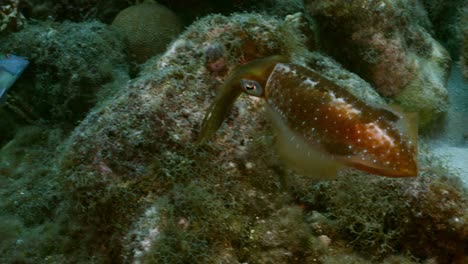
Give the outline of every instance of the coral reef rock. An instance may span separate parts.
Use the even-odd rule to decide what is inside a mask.
[[[61,147],[60,164],[57,174],[63,177],[63,184],[73,217],[74,243],[79,240],[96,257],[140,263],[205,263],[226,261],[230,263],[246,262],[253,263],[309,263],[319,260],[342,254],[344,260],[349,257],[342,245],[358,239],[360,233],[349,233],[344,221],[352,222],[354,214],[341,221],[342,226],[334,225],[327,210],[345,210],[338,204],[333,208],[334,195],[340,192],[339,201],[353,202],[356,197],[347,194],[359,195],[361,187],[383,199],[380,211],[388,208],[386,202],[404,206],[400,199],[387,201],[385,197],[399,197],[402,189],[388,188],[379,189],[374,193],[366,175],[360,181],[351,182],[353,175],[339,182],[355,191],[328,188],[329,192],[314,191],[314,181],[285,168],[279,161],[272,146],[272,132],[263,112],[264,102],[252,97],[243,96],[237,100],[226,122],[222,125],[215,138],[202,147],[194,145],[203,117],[225,79],[238,66],[255,59],[280,54],[290,57],[293,62],[313,69],[327,78],[332,79],[357,96],[369,102],[382,103],[382,99],[370,86],[356,75],[346,71],[330,58],[305,50],[303,40],[288,21],[256,14],[237,14],[229,17],[214,15],[203,18],[190,26],[167,50],[162,56],[146,63],[141,76],[113,97],[97,106],[80,124]],[[379,256],[379,245],[386,240],[378,235],[387,227],[383,226],[355,248],[372,256]],[[437,224],[443,223],[453,216],[459,217],[460,199],[453,190],[456,215],[451,210]],[[315,221],[307,216],[311,209],[322,210],[325,223]],[[209,62],[216,58],[224,58],[224,70],[214,72]],[[355,229],[367,231],[365,218]],[[320,237],[328,236],[333,242],[326,246]],[[392,243],[392,249],[401,245],[402,239]],[[432,256],[430,252],[422,251],[421,257]],[[366,251],[367,243],[376,246]],[[454,236],[458,238],[460,227]],[[383,253],[395,253],[390,249]],[[404,249],[412,250],[411,244]],[[381,195],[392,191],[392,195]],[[378,179],[385,183],[388,179]],[[87,230],[86,235],[79,230]]]
[[[448,110],[448,99],[447,84],[450,73],[451,61],[449,56],[445,49],[435,40],[428,36],[429,41],[432,45],[431,52],[425,56],[417,56],[412,53],[412,61],[415,73],[400,93],[394,97],[395,101],[405,109],[405,111],[418,113],[418,118],[421,129],[426,127]]]
[[[23,27],[26,23],[26,19],[21,12],[19,8],[20,1],[16,0],[7,0],[1,2],[0,9],[0,35],[3,35],[6,31],[6,33],[10,32],[17,31]]]
[[[468,13],[467,0],[422,0],[420,1],[412,1],[422,3],[430,21],[430,26],[425,28],[430,29],[434,34],[435,38],[442,43],[442,44],[449,52],[453,59],[457,58],[460,52],[460,48],[463,41],[463,27],[467,26]]]
[[[112,23],[124,36],[127,40],[129,53],[133,56],[138,63],[144,62],[149,58],[164,51],[171,40],[172,40],[182,31],[182,25],[176,14],[164,6],[156,3],[148,2],[129,7],[121,11],[116,17]]]
[[[466,195],[444,170],[423,161],[420,177],[405,180],[380,178],[349,169],[342,171],[335,181],[319,183],[284,166],[276,155],[271,124],[264,113],[265,102],[249,96],[241,96],[212,140],[202,146],[195,144],[203,117],[228,76],[238,67],[259,58],[280,54],[291,59],[292,63],[311,69],[369,103],[380,105],[385,101],[369,84],[325,55],[307,50],[307,39],[301,37],[301,23],[263,15],[243,13],[229,16],[211,15],[198,20],[187,28],[162,54],[147,61],[137,79],[112,87],[116,89],[99,100],[72,131],[36,125],[19,128],[11,140],[0,149],[0,211],[5,212],[0,218],[0,263],[337,263],[409,263],[412,258],[422,261],[435,260],[439,263],[453,263],[464,256],[467,225]],[[41,26],[36,34],[23,35],[26,41],[9,42],[8,47],[22,49],[14,53],[31,57],[31,74],[38,74],[42,68],[52,76],[44,79],[56,83],[59,77],[68,80],[79,79],[102,61],[113,65],[126,60],[121,54],[122,43],[101,24],[90,23],[74,24],[73,34],[63,28]],[[102,41],[108,35],[113,41]]]
[[[193,21],[198,17],[202,17],[211,13],[222,14],[230,14],[234,12],[259,12],[275,16],[282,17],[294,13],[299,12],[303,9],[302,0],[225,0],[221,1],[217,0],[160,0],[157,2],[167,6],[172,10],[173,10],[185,20],[183,21]],[[190,9],[186,7],[190,5]]]
[[[28,19],[42,20],[67,21],[80,22],[94,20],[98,20],[107,24],[111,23],[119,11],[129,6],[133,1],[122,0],[104,1],[76,0],[21,0],[24,11]]]
[[[369,1],[363,4],[355,1],[331,1],[310,0],[305,1],[306,11],[313,16],[317,23],[321,38],[319,42],[323,50],[330,54],[348,68],[370,82],[381,95],[395,99],[408,111],[419,113],[420,127],[425,127],[446,111],[448,104],[446,86],[451,61],[448,52],[438,43],[432,37],[423,26],[429,23],[422,6],[417,4],[399,0],[391,1]]]
[[[263,103],[253,98],[242,97],[238,100],[227,123],[222,126],[215,140],[204,148],[196,148],[194,144],[201,121],[223,80],[237,66],[257,58],[278,54],[296,57],[297,63],[309,64],[349,85],[353,85],[362,96],[380,99],[370,86],[353,74],[337,69],[337,64],[318,55],[302,56],[306,52],[294,28],[280,20],[255,14],[242,14],[229,17],[215,15],[204,18],[191,25],[168,49],[160,58],[148,62],[140,78],[119,91],[118,95],[96,107],[81,123],[63,146],[59,174],[64,176],[78,225],[94,231],[85,236],[89,248],[102,248],[113,252],[123,250],[123,256],[158,263],[204,263],[207,259],[234,258],[229,252],[233,250],[246,261],[251,262],[258,256],[275,256],[280,259],[307,259],[316,253],[308,252],[308,238],[312,238],[297,215],[300,210],[295,206],[286,220],[297,225],[297,231],[287,225],[265,226],[264,219],[278,219],[277,211],[284,207],[289,213],[290,204],[284,202],[291,199],[278,188],[282,172],[277,172],[278,161],[271,146],[271,133],[261,109]],[[206,61],[212,58],[210,45],[217,46],[214,57],[224,56],[227,70],[214,72]],[[148,214],[160,220],[144,224],[131,224],[142,211],[151,211],[157,208],[157,214]],[[269,249],[262,252],[269,235],[267,228],[271,229],[272,235],[281,237],[281,243],[265,245]],[[245,248],[232,248],[238,239],[252,245]],[[251,239],[242,237],[258,228],[262,230],[262,235],[253,234]],[[118,234],[130,241],[123,246]],[[229,200],[235,201],[229,208],[225,207]],[[112,239],[105,234],[114,234]]]
[[[127,59],[124,53],[124,44],[116,32],[112,30],[106,25],[96,21],[77,23],[69,22],[61,23],[41,22],[29,25],[21,31],[5,37],[0,43],[0,52],[17,54],[27,57],[31,62],[28,68],[9,91],[11,110],[15,110],[13,114],[23,121],[29,121],[39,119],[50,121],[54,123],[73,123],[84,117],[91,107],[105,94],[114,92],[119,87],[115,84],[128,80],[128,73]]]

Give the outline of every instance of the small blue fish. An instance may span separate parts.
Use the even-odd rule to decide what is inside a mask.
[[[22,57],[10,54],[6,55],[0,55],[0,103],[4,100],[7,91],[13,84],[21,74],[28,65],[29,61]]]

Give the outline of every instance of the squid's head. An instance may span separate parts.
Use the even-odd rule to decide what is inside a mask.
[[[260,97],[264,97],[265,86],[270,75],[277,63],[286,62],[288,61],[285,57],[277,55],[261,59],[258,59],[238,67],[234,71],[226,80],[212,104],[209,108],[204,118],[197,143],[200,144],[204,144],[213,136],[229,113],[234,103],[241,93],[244,92],[250,95]]]

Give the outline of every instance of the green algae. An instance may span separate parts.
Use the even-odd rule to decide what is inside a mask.
[[[47,127],[29,126],[19,130],[13,139],[0,150],[0,166],[1,188],[0,195],[1,199],[0,208],[2,212],[1,221],[0,262],[7,263],[28,263],[41,260],[45,257],[61,253],[62,247],[61,243],[69,239],[60,232],[62,225],[57,219],[57,213],[66,206],[66,202],[59,202],[63,196],[58,177],[54,176],[54,165],[55,147],[65,138],[61,130]]]
[[[83,23],[64,23],[40,22],[29,25],[21,31],[5,37],[0,44],[0,50],[4,53],[20,54],[28,58],[31,62],[31,66],[17,85],[12,89],[10,94],[19,102],[23,112],[31,115],[34,122],[47,121],[54,124],[64,124],[72,126],[86,115],[99,99],[98,94],[102,95],[115,93],[118,88],[116,84],[124,82],[128,79],[128,69],[123,41],[106,25],[95,21]],[[14,116],[15,112],[9,114]]]
[[[311,218],[310,225],[320,226],[316,231],[332,234],[337,238],[345,239],[356,250],[363,253],[369,258],[378,258],[401,252],[408,252],[417,259],[435,258],[444,263],[457,260],[464,250],[462,245],[466,244],[466,196],[467,190],[463,188],[458,178],[451,175],[443,164],[433,164],[436,160],[428,158],[423,164],[431,163],[430,170],[423,172],[417,179],[401,180],[375,178],[371,179],[355,173],[349,173],[344,177],[336,181],[313,186],[305,195],[306,202],[312,210],[309,214]],[[322,213],[326,218],[312,217],[318,212]]]

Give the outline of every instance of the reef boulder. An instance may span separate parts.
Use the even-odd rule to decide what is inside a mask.
[[[305,49],[304,40],[292,21],[256,14],[243,13],[230,16],[211,15],[195,22],[173,42],[164,54],[148,62],[138,78],[121,86],[116,93],[99,102],[70,134],[36,129],[15,134],[15,139],[1,150],[0,171],[3,177],[0,210],[14,214],[14,218],[0,217],[0,223],[7,223],[0,233],[0,263],[8,263],[49,261],[56,263],[166,263],[377,263],[390,254],[406,253],[400,262],[410,263],[409,258],[448,263],[463,252],[466,241],[466,198],[444,181],[425,184],[427,178],[445,174],[425,163],[422,178],[403,180],[392,180],[364,175],[346,169],[336,181],[320,184],[281,165],[272,145],[274,136],[263,112],[264,101],[242,95],[213,139],[202,147],[195,144],[202,119],[222,84],[235,68],[257,58],[280,54],[290,57],[293,63],[313,69],[366,101],[379,104],[384,101],[370,85],[328,57]],[[31,226],[22,233],[7,229],[22,227],[15,222],[44,223],[44,227]],[[222,58],[224,64],[221,71],[210,63]]]
[[[114,92],[117,88],[115,84],[128,80],[128,73],[127,58],[124,53],[125,45],[117,33],[106,25],[96,21],[79,23],[69,22],[62,23],[48,22],[38,22],[28,25],[22,31],[5,36],[0,43],[0,52],[6,54],[11,53],[26,57],[30,62],[29,66],[9,91],[6,110],[11,110],[13,116],[17,117],[21,122],[32,123],[36,120],[41,119],[55,124],[60,123],[73,124],[78,120],[84,117],[89,110],[106,94]]]
[[[406,110],[419,113],[419,127],[425,127],[448,109],[448,97],[446,87],[451,61],[449,54],[428,32],[425,27],[430,24],[422,5],[399,0],[391,1],[370,1],[365,3],[350,1],[333,1],[307,0],[305,4],[307,12],[313,16],[317,23],[320,34],[321,49],[330,54],[349,69],[371,83],[378,92],[383,96],[397,100]]]
[[[78,225],[95,231],[87,235],[89,248],[99,247],[113,250],[125,250],[121,253],[130,260],[157,263],[203,263],[229,255],[245,255],[244,261],[254,262],[256,257],[263,254],[264,243],[268,243],[269,230],[280,237],[282,242],[274,245],[268,244],[268,252],[281,252],[277,257],[306,259],[310,258],[315,254],[296,242],[313,239],[295,213],[290,213],[285,223],[295,223],[293,228],[288,224],[271,226],[268,221],[277,221],[280,208],[288,211],[291,205],[283,202],[291,200],[279,188],[282,173],[271,145],[272,134],[262,110],[263,102],[244,96],[237,101],[229,117],[211,142],[203,148],[197,150],[195,143],[202,119],[222,83],[234,68],[254,59],[279,54],[293,57],[295,63],[312,67],[328,77],[356,88],[356,94],[375,102],[382,102],[376,92],[359,77],[342,69],[336,62],[320,55],[307,52],[302,45],[302,40],[288,22],[256,14],[240,14],[229,17],[214,15],[201,19],[192,25],[156,60],[149,60],[140,78],[119,91],[118,95],[96,107],[78,126],[63,145],[59,173],[64,176],[65,184],[71,200]],[[264,235],[250,239],[247,249],[225,247],[224,241],[242,240],[251,220]],[[226,63],[224,71],[213,71],[208,62],[214,58],[223,57]],[[229,209],[224,206],[234,196],[235,203]],[[291,212],[301,212],[294,204]],[[214,55],[210,47],[217,47]],[[291,234],[289,230],[301,230]],[[143,211],[147,213],[136,219]],[[113,234],[111,239],[105,234]],[[122,237],[127,237],[123,245]]]
[[[138,63],[143,63],[149,58],[164,51],[169,43],[182,31],[182,25],[176,14],[164,6],[156,3],[149,2],[145,2],[127,8],[121,11],[116,17],[112,23],[120,32],[126,38],[129,52]]]

